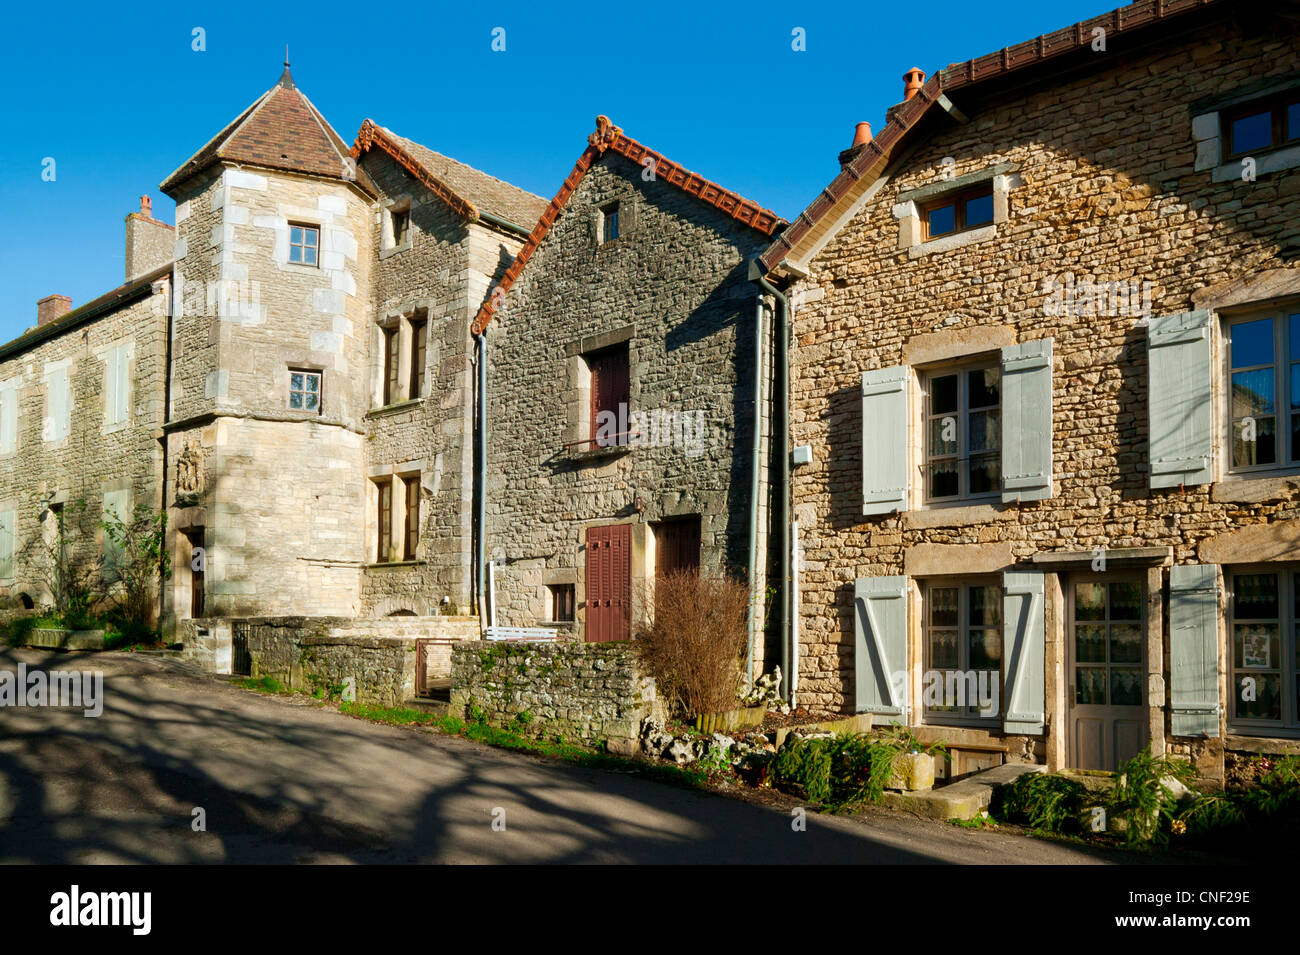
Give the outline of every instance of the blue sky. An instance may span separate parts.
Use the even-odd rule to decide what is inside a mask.
[[[641,2],[546,4],[419,2],[333,5],[323,2],[188,8],[180,4],[23,4],[10,6],[0,44],[5,136],[0,151],[0,342],[34,324],[36,299],[58,291],[80,305],[123,282],[123,219],[149,193],[157,217],[172,222],[175,208],[157,184],[278,79],[287,42],[297,83],[349,143],[367,116],[423,144],[548,198],[557,190],[602,112],[636,138],[686,166],[792,219],[837,172],[836,153],[850,144],[856,121],[867,120],[879,132],[886,108],[902,98],[902,73],[913,65],[929,72],[1110,10],[1119,0],[997,0],[914,3],[771,3],[671,5]],[[506,51],[491,51],[493,28],[505,28]],[[56,181],[41,181],[44,158],[55,158]],[[806,51],[792,51],[792,30],[805,29]],[[194,28],[204,29],[206,51],[193,51]]]

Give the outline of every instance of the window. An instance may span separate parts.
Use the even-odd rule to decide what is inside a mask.
[[[289,370],[289,409],[321,413],[321,394],[322,372],[306,370]]]
[[[416,553],[419,540],[420,506],[420,476],[402,478],[405,490],[405,535],[403,555],[403,560],[411,561],[416,559]]]
[[[954,194],[950,194],[922,207],[921,216],[924,227],[923,241],[945,235],[992,224],[994,219],[992,179],[980,185]]]
[[[106,424],[113,425],[125,423],[128,419],[130,398],[129,365],[129,347],[125,344],[119,344],[110,349],[106,357],[104,403]]]
[[[18,397],[19,393],[18,388],[14,386],[0,388],[0,453],[13,453],[16,449],[17,441]]]
[[[1300,643],[1296,638],[1296,628],[1300,615],[1300,575],[1292,568],[1269,568],[1258,570],[1245,570],[1230,574],[1230,595],[1231,671],[1229,720],[1245,726],[1276,729],[1300,729]]]
[[[1222,120],[1226,131],[1228,156],[1235,157],[1266,150],[1300,141],[1300,92],[1292,91],[1271,100],[1258,101],[1223,114]]]
[[[294,263],[314,266],[318,265],[319,229],[314,226],[290,223],[290,239],[289,262]]]
[[[972,499],[1001,494],[1001,423],[1000,406],[1001,374],[999,364],[993,364],[935,371],[925,375],[925,494],[928,501]]]
[[[409,236],[410,216],[409,206],[400,208],[391,208],[390,213],[393,247],[401,246],[407,242]]]
[[[1143,701],[1144,670],[1143,665],[1143,586],[1138,582],[1116,581],[1112,582],[1080,582],[1075,584],[1073,594],[1073,649],[1075,706],[1141,706]]]
[[[125,490],[105,492],[103,500],[102,520],[119,528],[129,524],[131,519],[129,515],[129,492]],[[106,580],[115,580],[120,577],[124,558],[123,544],[116,540],[105,529],[104,536],[104,555],[103,572]]]
[[[608,242],[613,241],[619,237],[619,216],[618,203],[613,203],[601,209],[601,222],[602,242]]]
[[[384,563],[392,560],[392,484],[390,479],[377,483],[378,501],[377,526],[378,530],[377,553],[377,563]]]
[[[46,417],[43,430],[44,441],[54,442],[67,438],[70,432],[70,421],[71,399],[67,367],[57,367],[48,371],[45,378],[46,392]]]
[[[585,355],[590,374],[591,412],[591,435],[594,446],[602,448],[627,444],[626,427],[630,397],[630,370],[628,344],[622,344]]]
[[[1300,461],[1300,312],[1286,311],[1240,319],[1229,324],[1229,412],[1233,470],[1259,470],[1276,467],[1289,467]]]
[[[575,618],[575,584],[554,584],[548,586],[550,601],[550,622],[573,622]]]
[[[998,582],[930,583],[924,591],[925,651],[925,715],[937,722],[956,722],[998,718],[1001,708],[1002,626],[1002,588]]]
[[[0,579],[10,579],[14,577],[14,568],[13,563],[15,539],[16,515],[15,510],[0,511]]]
[[[698,573],[700,562],[701,538],[701,519],[699,515],[654,523],[656,578],[662,578],[671,573],[682,571]]]
[[[399,400],[399,329],[395,327],[383,328],[384,379],[382,401],[385,406],[392,404]]]
[[[423,395],[427,354],[427,313],[420,309],[410,321],[411,345],[411,363],[409,381],[409,398],[416,399]]]

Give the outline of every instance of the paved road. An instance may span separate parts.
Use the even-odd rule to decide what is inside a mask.
[[[874,812],[853,819],[808,815],[807,832],[793,832],[788,811],[650,782],[640,778],[508,753],[430,732],[366,723],[302,701],[261,696],[188,672],[171,661],[125,654],[65,655],[0,650],[0,668],[98,669],[104,672],[105,708],[99,719],[53,708],[0,708],[0,863],[219,862],[261,863],[474,862],[573,863],[600,862],[895,863],[1091,863],[1108,861],[1105,855],[1006,833],[970,831],[894,813]],[[205,812],[207,831],[192,831],[194,808]],[[505,831],[493,830],[494,815],[505,820]]]

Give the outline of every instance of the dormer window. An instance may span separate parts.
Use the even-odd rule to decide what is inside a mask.
[[[616,202],[601,209],[602,241],[607,243],[619,238],[619,209]]]
[[[290,236],[289,259],[291,263],[313,266],[318,266],[319,232],[318,227],[302,224],[296,224],[290,223]]]
[[[1300,92],[1294,91],[1270,101],[1257,101],[1224,113],[1223,126],[1227,136],[1228,156],[1236,157],[1300,142]]]
[[[925,230],[923,241],[992,224],[994,220],[993,184],[991,178],[979,186],[954,194],[944,196],[922,207],[922,220]]]

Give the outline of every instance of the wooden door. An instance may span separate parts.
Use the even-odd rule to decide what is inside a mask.
[[[588,642],[624,641],[630,639],[631,605],[631,524],[588,528],[586,540],[586,624],[585,637]]]
[[[655,526],[655,551],[656,577],[661,578],[676,570],[698,572],[700,563],[701,533],[701,520],[699,516],[661,522]]]
[[[191,595],[190,618],[199,619],[204,616],[205,596],[205,576],[206,554],[202,549],[204,545],[204,528],[192,528],[184,532],[189,541],[191,554],[190,567],[190,591]]]
[[[1140,580],[1085,574],[1070,583],[1068,653],[1068,758],[1070,767],[1112,771],[1140,751],[1147,743],[1145,587]]]

